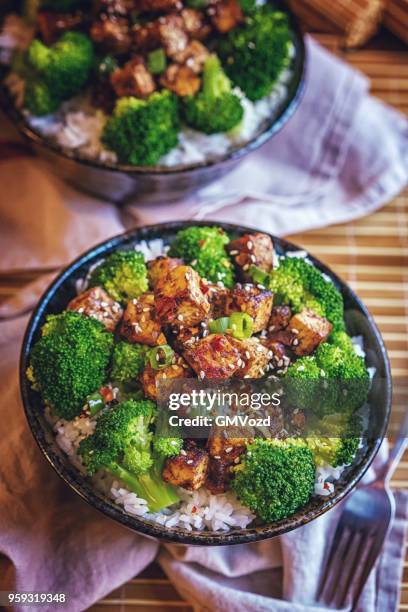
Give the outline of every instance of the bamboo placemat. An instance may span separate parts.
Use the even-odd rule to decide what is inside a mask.
[[[379,325],[390,356],[394,378],[400,381],[408,378],[408,190],[378,212],[358,221],[290,236],[289,238],[326,262],[337,273],[351,285],[365,302]],[[370,77],[373,94],[408,114],[408,51],[395,51],[379,48],[366,50],[343,52],[340,48],[339,38],[332,35],[317,35],[320,42]],[[125,610],[135,612],[148,611],[157,612],[192,612],[192,608],[187,602],[183,601],[157,564],[153,563],[140,575],[118,589],[92,607],[92,612],[101,612]],[[36,277],[38,273],[32,271],[16,275],[0,274],[0,300],[12,295],[17,289]],[[408,453],[406,453],[392,482],[394,488],[408,488]],[[400,610],[408,610],[408,550],[403,577]],[[406,400],[401,393],[395,399],[394,409],[396,416],[406,409]],[[5,565],[0,563],[0,577]]]

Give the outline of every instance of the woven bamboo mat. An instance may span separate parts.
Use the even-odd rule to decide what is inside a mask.
[[[369,308],[381,330],[391,361],[394,378],[400,381],[408,378],[408,190],[378,212],[354,222],[299,234],[293,234],[289,238],[323,260],[354,288]],[[338,37],[331,35],[317,35],[320,42],[370,77],[373,94],[408,114],[408,50],[402,51],[383,49],[380,42],[374,49],[343,52],[340,47]],[[124,609],[134,612],[192,611],[192,607],[180,598],[157,564],[153,564],[140,575],[118,589],[91,608],[95,612],[118,611]],[[36,271],[12,276],[5,274],[0,275],[0,300],[14,293],[17,289],[37,276]],[[408,488],[408,452],[401,463],[392,483],[395,488]],[[402,587],[400,610],[408,610],[408,549],[407,552]],[[393,416],[398,417],[406,407],[407,394],[403,395],[401,390],[395,398]],[[0,563],[0,577],[4,567]]]

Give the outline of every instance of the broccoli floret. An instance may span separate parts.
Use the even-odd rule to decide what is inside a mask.
[[[91,274],[89,286],[103,286],[106,291],[117,301],[124,303],[143,294],[148,288],[147,271],[144,256],[140,251],[116,251],[105,259],[103,263],[96,268]]]
[[[324,417],[313,423],[308,431],[308,435],[305,441],[313,454],[317,466],[327,464],[334,467],[351,464],[354,459],[360,444],[362,429],[362,423],[360,418],[356,415],[350,416],[346,414],[335,414]]]
[[[361,407],[367,399],[370,383],[369,375],[363,359],[356,354],[350,341],[350,348],[345,347],[344,349],[329,343],[324,343],[320,345],[313,356],[302,357],[289,366],[285,378],[287,382],[286,391],[289,402],[301,409],[311,411],[321,416],[335,412],[351,412]]]
[[[51,315],[47,317],[47,321],[42,330],[42,336],[33,347],[30,359],[30,366],[27,377],[35,382],[35,387],[39,390],[44,401],[51,405],[59,416],[69,420],[78,415],[81,411],[87,396],[97,390],[105,381],[113,344],[113,337],[98,320],[77,313],[68,311],[57,315]]]
[[[113,114],[107,122],[102,133],[102,141],[107,148],[115,152],[120,162],[136,165],[155,165],[159,159],[177,145],[179,128],[178,99],[174,94],[167,90],[151,94],[146,100],[130,97],[122,97],[116,103]]]
[[[304,308],[310,308],[318,314],[327,318],[333,326],[333,331],[344,330],[344,308],[342,295],[332,282],[328,281],[317,268],[301,258],[291,257],[285,257],[280,260],[279,267],[272,271],[270,278],[270,287],[274,294],[274,304],[289,304],[297,313]]]
[[[169,252],[169,257],[179,257],[187,264],[191,265],[202,277],[213,282],[223,282],[226,287],[231,287],[234,283],[233,268],[229,256],[225,250],[225,246],[230,241],[228,236],[220,227],[208,227],[192,226],[178,232],[175,239],[171,245]]]
[[[52,47],[45,46],[40,40],[36,39],[32,42],[27,52],[27,62],[32,71],[32,75],[28,78],[27,87],[28,94],[26,104],[29,110],[35,114],[53,111],[63,101],[79,93],[84,87],[91,73],[94,58],[92,41],[85,35],[78,32],[66,32],[61,37]]]
[[[235,475],[232,481],[232,487],[241,502],[247,506],[265,522],[280,520],[291,515],[308,502],[313,492],[315,477],[315,465],[312,452],[305,445],[303,441],[299,444],[293,444],[276,440],[268,440],[258,439],[248,446],[247,453],[240,464],[234,469]]]
[[[156,435],[154,438],[153,443],[155,452],[160,456],[165,458],[170,457],[177,456],[180,452],[183,446],[183,439],[178,437],[164,437]]]
[[[211,55],[206,60],[203,73],[203,85],[201,90],[197,95],[186,97],[184,101],[184,116],[187,124],[192,127],[207,134],[229,131],[243,119],[244,110],[239,97],[231,92],[231,82],[224,72],[217,55]]]
[[[239,0],[239,2],[242,12],[246,15],[250,15],[255,12],[256,12],[258,8],[256,0]]]
[[[88,472],[91,476],[101,469],[106,470],[121,480],[134,492],[140,497],[146,500],[151,512],[155,512],[180,501],[173,487],[165,483],[160,476],[164,460],[152,451],[152,435],[150,427],[155,415],[155,404],[149,400],[141,400],[137,401],[129,400],[109,409],[101,414],[97,421],[94,433],[82,441],[79,447],[79,453],[82,457]]]
[[[125,341],[121,341],[116,344],[114,349],[111,376],[114,381],[126,383],[134,381],[144,368],[146,349],[145,345],[137,344],[131,344]]]
[[[269,6],[259,8],[254,14],[248,16],[245,25],[231,30],[226,36],[219,39],[217,50],[227,73],[235,85],[239,86],[249,99],[253,101],[259,100],[270,93],[277,79],[290,60],[291,35],[286,14],[282,12],[272,10]]]

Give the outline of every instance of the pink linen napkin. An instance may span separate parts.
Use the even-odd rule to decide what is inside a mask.
[[[367,96],[365,79],[309,41],[310,58],[307,89],[300,109],[278,137],[218,185],[208,187],[193,200],[169,207],[130,205],[120,212],[111,204],[80,194],[51,175],[43,162],[18,156],[0,163],[0,270],[60,267],[89,246],[135,224],[180,218],[215,218],[244,223],[281,234],[341,221],[367,214],[395,195],[407,182],[408,124],[399,114]],[[167,546],[158,550],[158,543],[125,530],[98,514],[66,489],[40,455],[26,425],[18,392],[17,365],[19,346],[28,316],[49,277],[43,277],[0,308],[0,551],[14,563],[17,588],[68,592],[71,598],[66,608],[73,612],[84,609],[141,570],[158,554],[158,559],[181,593],[191,598],[200,610],[313,610],[313,599],[324,550],[336,523],[337,510],[284,537],[252,545],[214,549]],[[403,532],[407,515],[407,495],[399,493],[398,516],[376,574],[367,585],[360,609],[371,612],[378,602],[388,602],[377,610],[395,609],[403,551]]]

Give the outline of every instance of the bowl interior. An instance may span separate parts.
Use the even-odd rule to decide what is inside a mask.
[[[315,265],[332,279],[341,291],[345,302],[346,320],[349,333],[363,336],[367,365],[376,369],[370,400],[370,420],[375,436],[366,440],[354,464],[345,470],[331,495],[312,499],[309,504],[290,517],[267,525],[232,530],[225,534],[217,532],[191,532],[178,527],[169,529],[143,519],[124,514],[120,508],[92,487],[90,483],[75,469],[57,445],[53,434],[43,415],[43,409],[39,396],[30,387],[25,375],[31,349],[38,337],[46,316],[57,313],[64,309],[70,299],[76,295],[76,281],[84,277],[92,264],[119,248],[131,247],[145,240],[162,239],[165,245],[172,240],[178,230],[189,225],[199,225],[196,221],[149,226],[134,230],[111,239],[91,249],[70,265],[54,282],[43,296],[29,322],[22,348],[20,370],[20,381],[22,397],[27,418],[34,437],[51,465],[67,484],[95,508],[129,528],[165,540],[187,544],[220,545],[248,542],[269,538],[287,532],[308,522],[330,509],[356,485],[374,459],[386,430],[391,406],[391,380],[388,359],[379,331],[365,307],[353,291],[322,263],[309,256]],[[284,254],[298,250],[297,246],[272,236],[277,254]],[[238,236],[248,232],[250,228],[215,222],[230,234]],[[207,220],[200,225],[210,225]]]
[[[269,138],[280,130],[297,108],[304,86],[305,58],[305,46],[303,36],[296,18],[284,0],[275,0],[272,5],[285,11],[288,15],[293,36],[293,41],[295,52],[290,65],[291,75],[287,83],[286,93],[278,105],[272,117],[265,119],[249,142],[233,146],[223,155],[213,155],[204,161],[196,163],[182,164],[171,166],[139,166],[95,160],[90,158],[78,151],[60,145],[53,140],[42,135],[40,131],[31,126],[22,110],[16,107],[14,100],[6,86],[0,82],[0,105],[11,120],[23,135],[35,144],[48,149],[50,153],[53,152],[67,159],[74,160],[90,167],[128,174],[132,176],[142,175],[174,175],[194,172],[204,168],[210,168],[215,165],[237,160],[264,144]],[[0,81],[2,76],[0,69]]]

